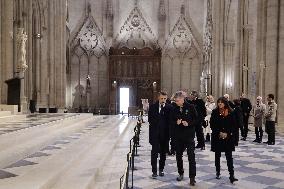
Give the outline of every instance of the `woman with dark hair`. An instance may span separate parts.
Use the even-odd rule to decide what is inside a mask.
[[[212,111],[210,122],[210,126],[212,130],[211,150],[216,153],[215,154],[216,179],[220,179],[220,162],[221,152],[225,152],[225,154],[227,162],[228,169],[230,176],[229,178],[231,183],[233,183],[239,180],[234,177],[234,168],[233,164],[232,151],[235,151],[235,131],[237,127],[236,119],[233,111],[229,105],[228,101],[223,97],[222,97],[218,99],[217,104],[217,108]]]

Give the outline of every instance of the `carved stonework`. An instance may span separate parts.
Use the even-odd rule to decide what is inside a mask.
[[[146,47],[146,46],[155,48],[158,46],[157,39],[153,33],[152,30],[146,21],[138,7],[136,6],[131,12],[124,24],[121,28],[116,38],[115,37],[116,46],[121,47],[125,46],[129,48],[138,47],[136,48],[141,48]]]
[[[160,21],[165,21],[166,19],[166,15],[165,4],[164,0],[160,0],[159,9],[159,16],[158,14],[159,18]]]
[[[112,0],[107,0],[107,10],[106,11],[107,15],[105,15],[109,18],[113,18],[113,9]]]
[[[207,0],[207,10],[206,21],[205,30],[203,38],[203,67],[201,79],[201,94],[204,95],[208,95],[212,93],[211,79],[212,79],[211,71],[212,59],[212,33],[213,29],[212,10],[212,4],[211,0]]]
[[[19,74],[20,72],[24,73],[28,67],[26,63],[26,47],[27,35],[24,31],[24,28],[18,28],[18,31],[16,37],[18,48],[18,60],[17,67]]]
[[[207,0],[207,12],[206,23],[204,37],[203,49],[204,57],[203,62],[204,60],[204,64],[209,64],[210,58],[212,54],[212,36],[213,26],[212,13],[211,0]]]
[[[100,57],[104,54],[106,54],[106,47],[104,38],[103,38],[101,30],[100,30],[91,14],[90,13],[91,9],[89,4],[88,10],[87,8],[88,13],[86,14],[86,18],[84,23],[80,30],[79,31],[73,42],[73,49],[79,44],[84,51],[86,52],[88,56],[95,55],[96,57]]]
[[[178,20],[170,33],[170,35],[166,42],[166,44],[164,48],[165,53],[171,56],[172,58],[177,52],[179,55],[183,55],[183,56],[187,54],[191,58],[195,57],[197,53],[197,49],[198,45],[194,37],[190,26],[187,22],[183,13],[185,11],[181,11],[181,14]]]

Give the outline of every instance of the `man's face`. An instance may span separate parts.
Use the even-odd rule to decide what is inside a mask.
[[[267,96],[267,101],[270,102],[272,101],[272,98],[268,97]]]
[[[224,95],[224,97],[225,97],[228,102],[229,100],[229,95]]]
[[[207,102],[211,102],[212,100],[210,96],[207,96],[206,99]]]
[[[177,106],[182,106],[184,103],[184,98],[183,97],[179,97],[175,99],[175,102]]]
[[[193,101],[191,100],[195,100],[196,97],[194,95],[191,94],[188,96],[189,100]]]
[[[167,95],[159,95],[159,98],[158,99],[160,104],[165,104],[167,99]]]

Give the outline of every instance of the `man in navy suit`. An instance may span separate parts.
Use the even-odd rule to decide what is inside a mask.
[[[170,105],[166,103],[167,97],[167,93],[165,92],[159,92],[158,97],[158,101],[150,106],[149,109],[148,115],[149,127],[149,142],[152,146],[151,155],[152,174],[152,178],[157,178],[158,174],[157,173],[157,160],[159,153],[160,155],[159,166],[159,176],[164,176],[164,172],[163,172],[165,164],[166,158],[166,154],[168,151],[169,145],[168,147],[169,141],[169,133],[170,115],[171,107]]]

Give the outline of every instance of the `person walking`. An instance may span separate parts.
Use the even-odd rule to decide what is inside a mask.
[[[160,155],[159,166],[159,176],[164,176],[164,172],[163,172],[165,165],[166,158],[166,154],[168,151],[169,136],[170,116],[170,105],[166,103],[167,97],[167,93],[165,92],[160,92],[158,96],[158,101],[150,106],[149,109],[148,115],[149,127],[149,142],[152,146],[151,155],[152,177],[152,178],[156,179],[158,175],[157,172],[157,161],[158,155]]]
[[[205,122],[206,126],[205,124],[203,131],[204,129],[205,141],[206,142],[210,142],[210,138],[212,137],[210,137],[212,130],[211,132],[210,124],[210,120],[213,109],[217,108],[216,107],[216,105],[214,101],[214,97],[211,95],[210,95],[206,97],[206,100],[205,105],[207,114],[205,118]]]
[[[253,115],[254,121],[255,133],[256,137],[254,141],[253,142],[261,143],[262,141],[263,133],[262,124],[263,126],[264,116],[266,108],[265,104],[262,103],[262,97],[260,96],[259,95],[256,99],[256,103],[253,107]]]
[[[220,161],[221,153],[224,152],[226,157],[228,169],[230,176],[229,178],[231,183],[233,183],[239,180],[235,178],[234,174],[234,170],[232,152],[235,151],[235,132],[234,132],[237,126],[236,120],[233,111],[229,105],[228,101],[223,97],[222,97],[218,99],[217,104],[217,108],[212,111],[210,122],[210,126],[212,130],[212,134],[211,149],[215,154],[216,179],[220,179]]]
[[[243,92],[241,96],[240,95],[241,106],[243,113],[243,119],[244,129],[243,138],[240,140],[246,141],[247,135],[249,130],[248,125],[249,118],[251,110],[252,110],[252,106],[250,100],[247,98],[245,98],[245,94]]]
[[[268,135],[268,141],[264,143],[267,143],[269,145],[275,145],[275,125],[277,109],[277,105],[274,100],[274,96],[273,94],[269,94],[267,97],[267,101],[268,101],[266,108],[265,119],[266,120],[265,125],[265,129]]]
[[[185,95],[183,91],[179,91],[174,94],[175,104],[172,111],[172,124],[174,127],[176,150],[176,158],[179,176],[177,177],[177,181],[182,181],[184,177],[183,161],[182,156],[183,158],[183,153],[186,149],[189,163],[189,171],[190,185],[193,186],[195,185],[196,168],[195,151],[194,153],[195,148],[195,144],[194,140],[195,136],[195,127],[198,121],[197,112],[194,105],[185,102]]]
[[[197,141],[198,142],[195,148],[200,148],[201,150],[205,150],[205,142],[203,130],[203,126],[205,121],[206,114],[206,110],[205,103],[202,99],[199,98],[199,95],[197,91],[192,91],[189,96],[189,97],[188,103],[195,105],[196,110],[198,114],[198,120],[195,129],[196,133]]]

